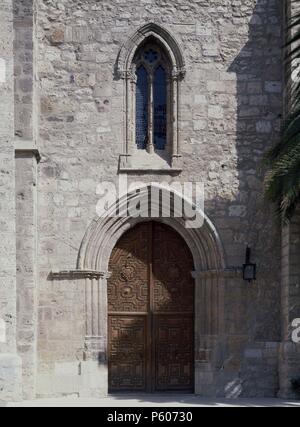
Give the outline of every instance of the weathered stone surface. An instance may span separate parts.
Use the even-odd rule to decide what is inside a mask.
[[[16,154],[16,237],[17,251],[16,255],[17,265],[17,346],[18,352],[23,361],[23,385],[22,387],[24,399],[29,399],[35,397],[36,393],[35,385],[36,381],[36,372],[37,356],[36,352],[37,332],[36,328],[37,322],[37,282],[36,278],[37,272],[37,219],[36,204],[37,196],[36,192],[37,184],[37,162],[33,153],[18,150]]]
[[[225,304],[219,307],[220,336],[201,332],[206,326],[216,331],[215,313],[203,312],[200,317],[204,324],[198,331],[200,345],[196,350],[196,391],[202,395],[235,397],[242,396],[275,396],[279,391],[278,353],[281,361],[280,370],[282,396],[291,394],[290,379],[297,373],[297,347],[290,345],[289,324],[293,316],[299,317],[299,270],[294,257],[299,256],[299,241],[285,242],[283,258],[283,320],[280,322],[280,232],[261,196],[262,182],[261,160],[266,149],[278,140],[283,109],[282,64],[282,2],[278,0],[211,0],[207,2],[196,0],[154,0],[101,2],[56,0],[15,0],[13,20],[11,0],[2,0],[0,19],[0,238],[0,317],[5,320],[7,343],[0,343],[0,354],[19,352],[23,363],[23,391],[25,395],[52,396],[70,394],[86,396],[107,393],[106,336],[97,337],[102,365],[86,359],[97,350],[86,348],[85,278],[51,279],[51,271],[73,271],[76,267],[82,238],[95,215],[98,198],[96,188],[101,181],[117,182],[119,163],[125,140],[125,82],[115,73],[118,55],[133,33],[149,22],[154,22],[169,31],[177,41],[186,62],[186,74],[181,83],[180,96],[179,144],[184,166],[181,174],[175,177],[165,172],[161,175],[131,175],[128,181],[141,180],[148,182],[159,180],[205,182],[205,211],[218,231],[225,251],[227,267],[241,267],[245,260],[246,245],[252,246],[253,261],[258,264],[258,281],[254,284],[243,283],[241,276],[223,277],[218,289],[213,288],[211,298],[217,290]],[[34,157],[17,158],[15,171],[13,136],[20,140],[37,142],[42,155],[36,186]],[[0,365],[0,389],[5,382],[6,397],[18,396],[20,363]],[[18,317],[16,333],[16,258],[17,262]],[[282,322],[285,333],[284,343],[280,346]],[[217,282],[209,278],[204,287]],[[105,322],[103,309],[101,313],[102,329]],[[12,87],[13,72],[15,79],[15,93]],[[15,223],[15,199],[18,219]],[[291,275],[290,262],[295,270]]]
[[[33,0],[17,0],[13,2],[14,12],[13,22],[14,32],[14,73],[15,77],[14,96],[15,100],[14,107],[14,131],[16,136],[26,139],[33,140],[33,99],[34,95],[33,80],[34,55],[33,36]]]
[[[206,211],[219,230],[225,248],[228,265],[241,266],[244,261],[247,243],[252,247],[254,260],[259,264],[260,278],[255,286],[250,288],[241,281],[229,281],[225,288],[225,334],[246,335],[254,343],[257,337],[268,342],[280,339],[279,306],[279,236],[260,197],[262,177],[259,167],[264,152],[279,136],[276,120],[282,111],[282,104],[274,101],[274,95],[281,93],[281,33],[277,31],[282,19],[280,1],[252,1],[243,2],[214,0],[208,3],[195,1],[133,2],[111,1],[109,8],[102,2],[87,5],[80,2],[60,2],[60,9],[56,9],[54,1],[42,3],[37,16],[39,33],[37,67],[40,79],[39,91],[43,101],[39,123],[40,143],[43,159],[39,169],[39,258],[40,306],[43,314],[40,321],[42,337],[39,341],[39,374],[51,375],[58,360],[64,363],[73,363],[75,355],[80,358],[82,342],[79,333],[69,329],[71,307],[77,311],[75,322],[84,322],[84,312],[68,294],[71,288],[58,282],[55,288],[47,279],[50,269],[58,271],[75,268],[80,243],[88,223],[94,216],[97,199],[95,189],[101,180],[116,181],[119,157],[123,150],[124,138],[124,83],[114,77],[113,72],[120,49],[133,32],[153,19],[173,34],[184,53],[187,72],[181,88],[181,130],[180,143],[185,166],[180,180],[204,181],[206,185]],[[245,344],[234,357],[234,377],[241,376],[240,386],[243,392],[243,375],[241,365],[247,348]],[[276,387],[271,383],[266,385],[265,394],[275,395]],[[58,302],[62,315],[56,319],[53,305]],[[213,368],[198,381],[210,381]],[[157,177],[145,175],[141,179],[154,182]],[[59,28],[58,41],[50,38]],[[65,339],[68,339],[68,352],[63,345]],[[219,390],[224,392],[224,382]],[[276,377],[276,365],[272,368]]]
[[[280,347],[279,360],[280,363],[279,368],[281,382],[281,386],[279,395],[292,398],[299,397],[292,385],[292,380],[298,380],[300,368],[300,344],[291,342],[292,329],[291,326],[294,319],[300,318],[300,265],[299,261],[300,257],[300,211],[298,210],[290,225],[284,228],[282,240],[283,241],[282,262],[282,309],[281,313],[283,341]]]
[[[1,400],[6,401],[14,401],[22,399],[21,389],[22,381],[22,362],[21,358],[14,353],[0,353],[0,392]]]
[[[0,97],[1,101],[0,112],[0,238],[1,242],[0,247],[0,317],[5,323],[5,340],[0,341],[0,400],[20,398],[21,372],[21,363],[16,354],[16,255],[15,232],[15,175],[14,152],[14,136],[13,119],[14,109],[13,86],[13,51],[12,0],[3,0],[1,4],[0,25],[0,57],[2,61],[2,77],[0,83]]]

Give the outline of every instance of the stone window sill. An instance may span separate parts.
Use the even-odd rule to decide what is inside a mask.
[[[15,151],[17,155],[34,156],[39,164],[41,158],[40,153],[37,147],[33,141],[29,140],[19,139],[15,139],[14,143],[15,147]]]
[[[147,159],[140,156],[128,155],[121,155],[119,163],[119,173],[125,173],[148,174],[180,174],[182,171],[182,160],[181,156],[173,156],[171,161],[169,162],[160,158],[156,155],[150,156]]]

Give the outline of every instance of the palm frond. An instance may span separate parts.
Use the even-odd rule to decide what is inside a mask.
[[[289,98],[289,111],[282,125],[281,140],[265,154],[264,163],[268,169],[264,179],[265,194],[266,198],[274,204],[277,217],[284,223],[288,223],[294,215],[297,206],[300,202],[300,75],[294,81],[290,78],[287,84],[287,91]],[[293,72],[295,65],[300,67],[300,13],[297,13],[290,21],[286,29],[290,35],[285,47],[285,59],[288,68]]]

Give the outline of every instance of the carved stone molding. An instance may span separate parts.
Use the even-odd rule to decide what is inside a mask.
[[[102,363],[106,361],[107,347],[107,315],[108,317],[107,308],[107,281],[111,273],[105,272],[96,277],[92,275],[85,278],[85,303],[86,321],[85,344],[85,350],[84,354],[85,360],[94,360],[101,361]]]
[[[93,337],[86,336],[85,338],[84,349],[84,360],[87,361],[96,361],[99,363],[106,363],[107,356],[106,355],[106,340],[104,337],[98,336],[91,336]]]
[[[180,80],[184,79],[184,78],[186,74],[186,69],[184,68],[181,68],[173,70],[172,75],[173,79],[176,80]]]
[[[117,62],[117,73],[119,78],[124,79],[128,78],[128,70],[130,73],[130,67],[133,57],[135,54],[136,50],[146,38],[153,36],[159,40],[161,44],[165,47],[171,56],[172,61],[176,67],[177,77],[184,78],[186,71],[184,56],[179,44],[168,30],[155,23],[147,23],[136,31],[123,45],[120,51]]]
[[[107,272],[103,272],[91,270],[71,270],[69,271],[51,272],[49,276],[50,280],[58,280],[89,279],[94,279],[98,280],[101,278],[109,278],[109,273]]]
[[[174,207],[178,203],[171,203],[172,210],[171,217],[155,219],[174,228],[183,237],[190,249],[193,256],[195,272],[195,299],[196,307],[195,320],[197,327],[197,334],[195,344],[196,354],[204,348],[208,351],[213,351],[215,343],[210,341],[204,346],[203,336],[222,336],[224,320],[224,284],[226,275],[238,275],[238,269],[227,269],[224,249],[217,231],[212,223],[206,215],[198,210],[200,215],[204,217],[203,226],[195,229],[186,227],[186,222],[183,218],[179,218],[174,215]],[[78,270],[109,272],[109,263],[112,252],[120,238],[131,228],[142,222],[145,222],[145,218],[139,218],[121,217],[109,214],[117,211],[124,212],[128,205],[128,201],[140,200],[138,194],[134,192],[123,196],[111,206],[104,217],[97,217],[91,223],[82,242],[78,256]],[[86,327],[85,356],[86,360],[99,360],[106,362],[107,346],[107,320],[108,316],[107,299],[107,273],[98,278],[90,280],[89,274],[85,280],[86,310]],[[182,205],[182,196],[173,194],[175,198],[179,197],[181,201],[178,205]],[[153,185],[148,187],[154,191],[156,187]],[[164,190],[171,198],[170,190]],[[161,209],[161,200],[157,207]],[[156,189],[162,189],[159,185]]]
[[[110,207],[105,216],[101,217],[95,217],[88,228],[82,242],[78,256],[78,271],[98,271],[107,272],[111,253],[120,238],[129,228],[133,227],[140,222],[145,222],[145,217],[135,218],[116,216],[114,212],[127,212],[128,206],[128,202],[140,201],[140,195],[135,191],[132,193],[126,194],[119,199]],[[226,257],[220,237],[212,222],[204,213],[197,209],[197,214],[204,219],[203,227],[197,228],[187,228],[185,219],[175,216],[174,205],[182,206],[183,200],[189,207],[190,201],[183,199],[181,195],[172,193],[170,189],[165,189],[161,186],[152,184],[148,187],[152,191],[163,191],[165,197],[174,195],[176,203],[171,203],[171,210],[169,218],[157,218],[156,220],[168,224],[176,230],[183,236],[189,246],[194,257],[196,271],[202,272],[205,265],[207,271],[226,271]],[[160,199],[156,209],[161,209],[161,201]],[[191,205],[191,210],[196,208]],[[149,192],[145,192],[148,198]]]
[[[186,73],[184,56],[178,43],[168,30],[154,23],[149,23],[140,28],[134,35],[132,35],[122,47],[119,54],[117,62],[117,77],[124,80],[124,101],[125,109],[124,120],[126,129],[123,147],[123,153],[120,154],[119,161],[119,173],[153,173],[176,174],[181,173],[183,164],[181,154],[180,142],[181,138],[180,123],[181,82],[184,78]],[[148,151],[152,155],[141,159],[137,154],[135,136],[136,105],[134,101],[136,90],[136,75],[133,67],[135,55],[140,47],[150,38],[153,39],[165,54],[165,58],[168,58],[168,67],[170,74],[168,81],[168,101],[167,138],[166,159],[163,159],[154,153],[152,142]],[[151,131],[148,141],[152,141]],[[153,128],[149,124],[149,129]]]

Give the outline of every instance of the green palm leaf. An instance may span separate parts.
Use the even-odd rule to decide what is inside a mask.
[[[289,106],[287,115],[282,126],[282,135],[280,141],[270,150],[266,154],[264,162],[268,169],[265,178],[265,197],[275,205],[275,211],[280,220],[287,224],[291,220],[300,201],[300,75],[293,82],[291,78],[287,84],[287,88],[289,99]],[[288,26],[288,32],[291,34],[285,47],[286,51],[286,66],[292,73],[295,62],[300,68],[300,13],[292,18]]]

